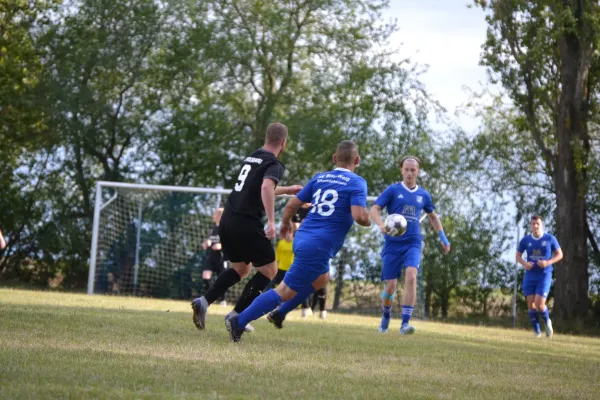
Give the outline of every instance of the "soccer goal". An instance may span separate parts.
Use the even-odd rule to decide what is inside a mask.
[[[189,300],[204,293],[202,273],[206,266],[206,251],[202,247],[203,241],[208,238],[213,225],[212,216],[214,210],[225,205],[230,190],[219,188],[201,188],[123,183],[102,181],[97,183],[88,282],[88,294],[112,294]],[[343,311],[372,314],[380,312],[380,298],[382,286],[380,281],[381,265],[380,253],[382,238],[376,226],[370,229],[354,226],[337,256],[331,262],[332,279],[328,292],[327,307]],[[423,280],[420,273],[418,283],[418,303],[415,309],[415,317],[423,317]],[[229,289],[225,299],[231,303],[237,300],[244,286],[243,282]],[[279,221],[288,196],[278,196],[276,203],[277,222]],[[368,197],[368,206],[372,205],[376,197]]]

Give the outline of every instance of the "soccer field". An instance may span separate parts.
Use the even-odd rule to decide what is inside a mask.
[[[551,340],[534,338],[529,331],[473,327],[414,321],[418,333],[408,337],[398,336],[399,320],[393,321],[389,334],[377,333],[378,318],[330,314],[326,322],[316,319],[300,320],[298,311],[290,317],[283,330],[276,330],[264,318],[254,323],[257,332],[244,335],[240,344],[231,344],[222,319],[228,309],[215,305],[209,311],[206,331],[200,332],[193,326],[189,302],[119,297],[93,296],[1,289],[0,297],[0,399],[88,398],[135,399],[327,398],[360,399],[430,398],[479,399],[598,399],[600,395],[600,339],[558,335]]]

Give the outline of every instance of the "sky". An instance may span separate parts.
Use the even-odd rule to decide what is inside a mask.
[[[467,8],[468,0],[390,0],[390,8],[385,14],[386,18],[396,19],[399,29],[392,37],[391,44],[400,46],[400,54],[403,58],[409,57],[416,63],[429,66],[428,71],[421,76],[421,80],[430,94],[446,108],[449,115],[467,131],[474,131],[479,123],[475,119],[467,117],[454,117],[455,109],[468,101],[469,97],[464,85],[478,91],[487,80],[486,68],[479,65],[481,47],[485,40],[487,26],[484,12],[479,8]]]

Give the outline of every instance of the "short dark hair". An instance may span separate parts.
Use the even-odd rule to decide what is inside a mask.
[[[538,220],[542,223],[544,223],[543,218],[539,215],[534,215],[531,217],[531,221]]]
[[[288,130],[287,126],[281,123],[275,122],[277,123],[271,123],[268,127],[266,133],[265,143],[273,145],[278,145],[282,143],[288,136]]]
[[[337,146],[336,153],[336,157],[338,162],[342,164],[351,164],[354,160],[358,153],[358,148],[355,142],[348,140],[344,140]]]
[[[408,156],[405,156],[401,159],[399,164],[401,169],[403,167],[403,163],[408,160],[415,160],[420,168],[421,162],[421,161],[418,157],[410,155],[406,155]]]

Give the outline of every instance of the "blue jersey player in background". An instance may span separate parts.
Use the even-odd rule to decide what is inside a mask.
[[[560,261],[563,257],[562,251],[555,237],[548,233],[544,233],[543,228],[543,222],[540,216],[536,215],[530,220],[531,233],[522,238],[519,244],[516,255],[516,261],[526,269],[523,284],[523,292],[527,302],[529,315],[534,331],[536,337],[540,337],[541,333],[538,315],[541,314],[545,322],[545,331],[547,337],[551,337],[553,333],[552,325],[546,303],[552,280],[552,265]],[[523,259],[522,254],[527,251],[527,262]]]
[[[379,332],[387,332],[391,318],[392,305],[398,279],[404,268],[405,278],[405,288],[402,301],[402,322],[400,330],[400,335],[411,334],[416,330],[409,324],[416,300],[416,285],[417,275],[420,263],[422,244],[422,236],[420,232],[420,217],[423,210],[429,217],[431,224],[439,235],[443,249],[447,254],[450,250],[450,244],[444,233],[442,225],[434,210],[432,199],[428,192],[418,186],[416,181],[420,171],[420,160],[413,156],[403,157],[400,163],[400,167],[403,178],[402,182],[390,185],[376,200],[370,211],[371,218],[380,228],[385,238],[382,253],[383,268],[382,273],[382,279],[385,283],[385,287],[382,293],[382,305],[383,315],[379,328]],[[407,222],[407,231],[401,236],[394,237],[387,235],[380,211],[386,207],[388,214],[400,214],[404,216]]]
[[[296,234],[293,242],[294,260],[282,283],[276,288],[259,295],[248,308],[238,315],[227,319],[226,323],[232,341],[236,342],[240,340],[246,324],[275,309],[282,301],[287,302],[293,299],[297,306],[315,290],[325,286],[329,279],[329,262],[337,253],[342,246],[346,236],[355,221],[362,226],[371,226],[366,206],[367,184],[363,178],[353,172],[359,164],[360,158],[356,144],[351,141],[342,141],[337,147],[333,160],[337,168],[331,171],[317,174],[298,194],[287,203],[282,219],[280,231],[283,237],[290,237],[293,229],[291,218],[304,203],[311,203],[311,209]]]

